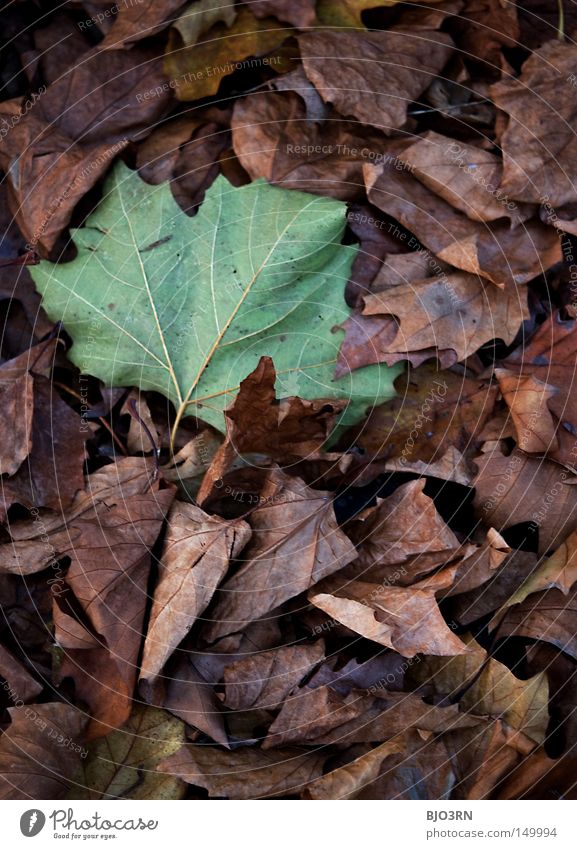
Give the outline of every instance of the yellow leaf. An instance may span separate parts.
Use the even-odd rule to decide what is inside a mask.
[[[231,28],[220,22],[210,29],[202,43],[187,46],[178,30],[172,29],[170,33],[164,67],[165,73],[170,77],[177,99],[185,101],[201,99],[216,94],[222,79],[242,67],[251,68],[255,63],[274,66],[281,61],[280,57],[267,57],[269,53],[280,46],[293,31],[272,18],[256,19],[250,11],[242,8]]]

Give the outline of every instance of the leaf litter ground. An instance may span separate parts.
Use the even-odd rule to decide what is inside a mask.
[[[124,4],[107,16],[95,4],[69,3],[45,17],[27,0],[2,11],[6,32],[0,108],[2,355],[0,369],[2,536],[0,543],[0,792],[3,798],[134,799],[442,799],[574,798],[577,685],[577,464],[575,242],[576,17],[569,8],[561,19],[536,3],[504,7],[496,0],[450,0],[421,4],[352,0]]]

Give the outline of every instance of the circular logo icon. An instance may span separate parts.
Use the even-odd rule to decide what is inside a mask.
[[[22,814],[20,821],[20,828],[23,835],[29,837],[37,836],[45,826],[46,818],[43,812],[37,809],[31,809]]]

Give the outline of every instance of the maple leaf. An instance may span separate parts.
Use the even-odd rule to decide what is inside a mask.
[[[278,374],[297,374],[292,382],[301,398],[338,398],[350,402],[338,421],[345,425],[360,420],[368,407],[395,394],[391,384],[397,372],[378,365],[342,380],[333,379],[339,338],[333,330],[349,313],[342,295],[356,250],[339,244],[345,225],[344,203],[280,189],[258,181],[236,189],[222,176],[213,183],[196,217],[191,220],[177,206],[167,184],[151,188],[120,162],[105,187],[105,199],[74,237],[79,256],[65,264],[40,263],[34,270],[34,279],[43,296],[43,307],[54,320],[62,320],[74,341],[70,357],[79,368],[115,386],[131,385],[161,392],[173,402],[177,410],[176,426],[184,415],[195,415],[223,431],[223,409],[232,401],[242,379],[255,368],[262,353],[273,357]]]

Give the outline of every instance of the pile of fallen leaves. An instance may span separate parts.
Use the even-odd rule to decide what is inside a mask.
[[[22,0],[2,11],[0,134],[2,364],[0,368],[2,538],[0,542],[0,792],[4,798],[454,799],[576,798],[577,692],[577,158],[577,15],[574,4],[485,0],[397,3],[393,0],[208,0],[72,0],[58,5]]]

